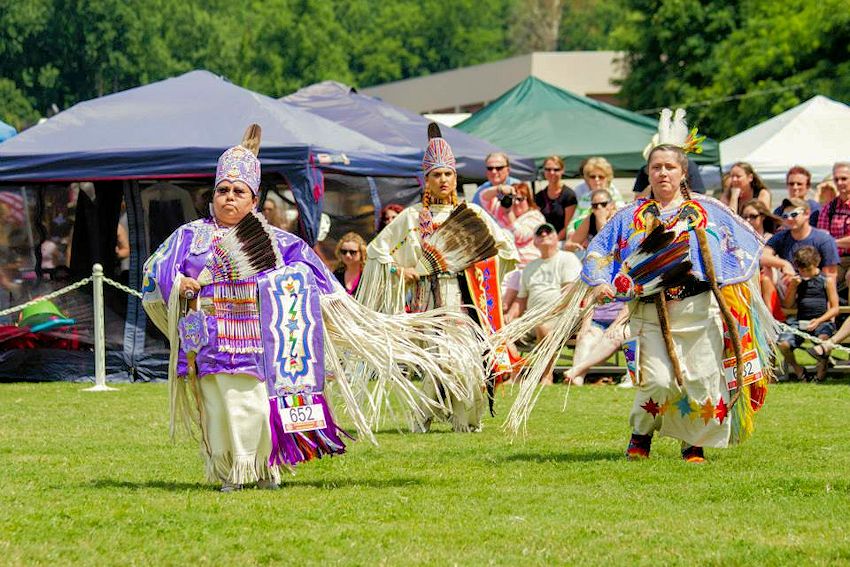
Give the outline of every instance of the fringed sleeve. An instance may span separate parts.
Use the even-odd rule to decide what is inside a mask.
[[[524,429],[539,395],[541,387],[540,382],[542,377],[569,338],[576,332],[584,319],[595,306],[592,302],[592,288],[580,281],[566,287],[555,305],[546,304],[527,312],[504,327],[491,338],[494,348],[502,344],[516,342],[544,321],[550,322],[552,330],[529,354],[524,357],[526,361],[515,381],[519,389],[517,396],[508,413],[504,427],[515,434]]]
[[[192,423],[199,424],[197,409],[188,401],[193,393],[186,377],[178,377],[176,374],[179,349],[178,324],[180,315],[181,299],[179,294],[180,282],[183,276],[178,269],[182,261],[187,255],[192,239],[193,232],[185,226],[173,233],[145,263],[143,283],[143,305],[147,314],[158,328],[166,335],[170,348],[168,371],[170,406],[170,435],[175,437],[178,421],[187,433],[192,433]]]
[[[422,313],[382,314],[363,306],[342,290],[322,297],[322,309],[325,331],[336,354],[330,368],[336,365],[337,379],[341,381],[347,404],[352,403],[352,419],[358,424],[368,414],[368,427],[374,430],[381,422],[383,410],[392,411],[390,395],[395,394],[406,408],[424,418],[423,407],[431,406],[435,409],[445,409],[438,402],[427,398],[412,378],[416,376],[424,382],[432,382],[462,400],[473,399],[473,388],[479,388],[485,378],[481,350],[486,339],[481,328],[462,312],[448,309],[437,309]]]

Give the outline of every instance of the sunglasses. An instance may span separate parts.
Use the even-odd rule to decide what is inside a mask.
[[[755,214],[751,214],[743,215],[744,220],[754,220],[762,216],[759,212]]]
[[[559,172],[563,171],[562,170],[561,168],[544,168],[544,171],[548,173]]]
[[[594,209],[606,207],[610,204],[610,201],[604,201],[602,202],[592,203],[590,208]]]
[[[797,209],[787,213],[783,213],[782,216],[783,219],[795,219],[801,214],[804,212],[802,209]]]
[[[603,180],[607,178],[607,176],[599,174],[592,174],[587,176],[588,178],[596,180]]]
[[[486,166],[486,170],[489,171],[500,171],[506,168],[508,166],[504,165],[499,165],[501,166]]]
[[[354,256],[358,254],[360,250],[342,249],[341,248],[340,253],[343,255],[349,255]]]
[[[527,199],[527,197],[523,196],[514,196],[513,200],[514,204],[518,202],[525,202]]]

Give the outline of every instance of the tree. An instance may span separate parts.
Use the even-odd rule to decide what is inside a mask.
[[[509,43],[514,54],[521,54],[553,51],[557,48],[562,12],[562,0],[517,0],[514,4],[511,14],[511,22],[508,33]]]
[[[622,19],[624,8],[624,0],[572,0],[564,3],[562,13],[557,46],[558,50],[564,51],[583,50],[608,50],[617,49],[616,42],[611,33]]]
[[[627,0],[628,9],[612,37],[625,49],[628,73],[622,84],[621,96],[631,109],[650,109],[663,106],[682,106],[688,109],[689,120],[710,136],[723,139],[754,125],[796,105],[816,94],[823,94],[844,101],[850,101],[850,12],[847,0],[823,0],[817,3],[800,0],[777,2],[762,0],[699,1],[695,0]]]

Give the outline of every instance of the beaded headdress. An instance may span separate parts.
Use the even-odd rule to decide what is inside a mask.
[[[223,181],[241,181],[249,187],[254,195],[258,195],[259,189],[261,169],[260,162],[257,156],[261,131],[259,126],[255,124],[248,128],[241,144],[230,148],[223,153],[218,160],[215,181],[215,187]]]

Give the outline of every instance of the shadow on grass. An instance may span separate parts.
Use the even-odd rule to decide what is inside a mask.
[[[592,451],[580,451],[557,453],[532,453],[526,452],[509,455],[504,458],[505,461],[514,462],[529,462],[540,463],[553,462],[557,463],[566,462],[585,462],[608,461],[620,461],[624,460],[624,452],[613,450],[596,450]]]
[[[306,480],[294,479],[284,476],[281,481],[281,490],[285,491],[288,487],[311,487],[329,490],[354,487],[362,487],[382,489],[413,486],[424,484],[421,479],[412,477],[387,479],[383,480],[373,479]],[[98,489],[117,489],[134,490],[152,489],[176,492],[194,491],[205,492],[215,491],[218,486],[208,483],[197,483],[175,482],[156,480],[137,482],[125,481],[113,479],[100,479],[86,484],[85,486]]]

